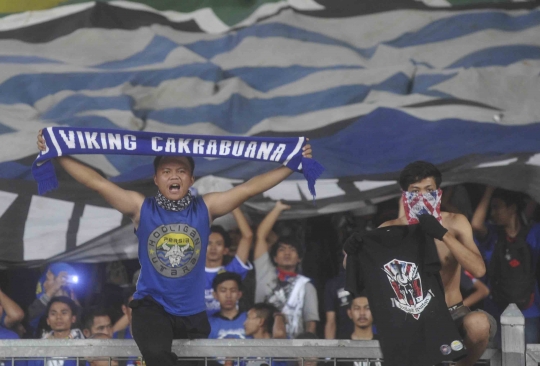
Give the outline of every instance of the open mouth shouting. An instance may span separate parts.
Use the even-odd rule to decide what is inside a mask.
[[[172,194],[176,194],[180,192],[180,184],[176,183],[174,183],[169,186],[169,192]]]

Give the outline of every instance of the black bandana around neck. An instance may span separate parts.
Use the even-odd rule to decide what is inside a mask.
[[[157,195],[155,197],[157,204],[162,208],[166,210],[173,211],[181,211],[185,209],[191,202],[193,198],[191,191],[188,190],[187,194],[182,198],[178,200],[171,200],[167,198],[158,191]]]

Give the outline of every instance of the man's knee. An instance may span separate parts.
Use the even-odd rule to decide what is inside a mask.
[[[488,317],[486,313],[474,311],[466,315],[463,321],[463,326],[466,333],[466,337],[473,343],[477,343],[489,340],[491,326]]]

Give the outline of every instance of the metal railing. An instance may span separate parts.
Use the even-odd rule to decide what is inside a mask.
[[[244,340],[234,339],[222,339],[220,340],[175,340],[171,349],[180,359],[202,359],[206,365],[217,358],[238,361],[243,360],[266,359],[271,366],[273,360],[297,360],[300,366],[307,362],[324,361],[327,366],[331,363],[335,366],[343,362],[360,361],[383,361],[378,341],[320,340],[280,340],[274,339],[262,340],[248,339]],[[84,340],[0,340],[0,360],[14,361],[28,359],[48,360],[53,358],[85,360],[94,358],[123,359],[138,358],[142,355],[133,340],[99,340],[88,339]],[[525,345],[523,316],[515,305],[511,304],[501,316],[502,349],[487,349],[481,357],[483,363],[492,366],[523,366],[538,365],[540,358],[540,345]]]
[[[174,340],[172,350],[180,359],[198,359],[207,363],[216,359],[230,359],[237,362],[243,360],[265,359],[271,365],[273,361],[296,361],[301,365],[306,362],[323,361],[327,364],[337,365],[343,362],[360,361],[382,361],[382,356],[378,341],[323,340],[285,340],[224,339],[220,340]],[[0,360],[4,359],[9,361],[35,359],[45,360],[56,359],[74,359],[81,360],[104,357],[119,360],[124,360],[141,356],[134,340],[88,340],[6,340],[0,341]],[[489,365],[501,365],[501,351],[496,349],[487,349],[482,358]]]

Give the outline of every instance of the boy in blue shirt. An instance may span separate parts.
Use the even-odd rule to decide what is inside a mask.
[[[219,303],[213,295],[213,281],[217,274],[225,271],[239,274],[242,281],[248,272],[253,268],[248,259],[250,249],[253,238],[253,233],[245,217],[240,208],[236,208],[232,213],[238,225],[241,235],[236,252],[236,254],[228,264],[224,265],[224,256],[228,254],[231,246],[231,239],[229,234],[222,226],[213,225],[210,229],[211,233],[209,237],[205,269],[206,279],[205,298],[207,313],[209,317],[219,312],[220,308]]]
[[[210,334],[208,338],[213,339],[221,339],[228,338],[245,339],[244,323],[246,319],[246,313],[238,310],[238,300],[242,297],[241,286],[241,278],[239,274],[231,272],[224,272],[217,275],[213,282],[213,295],[220,305],[220,310],[209,318],[211,329]]]

